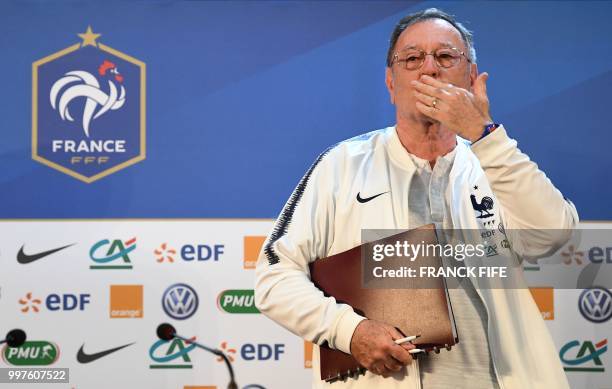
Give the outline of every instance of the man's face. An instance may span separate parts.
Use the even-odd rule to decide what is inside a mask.
[[[440,81],[470,90],[477,75],[477,68],[463,56],[458,64],[449,68],[440,67],[435,61],[433,55],[427,55],[421,67],[414,70],[406,70],[403,62],[395,63],[386,70],[386,82],[391,98],[391,102],[395,104],[398,115],[406,119],[419,121],[432,122],[433,120],[420,113],[416,108],[416,98],[413,93],[414,89],[410,83],[413,80],[417,80],[423,75],[428,75]],[[440,48],[453,47],[467,54],[467,49],[459,32],[449,23],[440,19],[430,19],[410,26],[402,32],[395,46],[394,53],[410,48],[420,49],[427,53],[431,53]]]

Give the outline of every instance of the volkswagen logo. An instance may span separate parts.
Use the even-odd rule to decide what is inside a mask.
[[[578,302],[578,306],[581,314],[588,320],[595,323],[604,323],[612,317],[612,293],[607,289],[597,287],[586,289],[581,293]]]
[[[198,297],[194,289],[186,284],[178,283],[167,288],[162,297],[162,306],[167,315],[178,320],[184,320],[192,316],[196,311],[198,307]]]

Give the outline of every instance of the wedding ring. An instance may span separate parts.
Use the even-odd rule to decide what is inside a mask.
[[[437,98],[434,98],[433,102],[432,103],[433,108],[436,108],[437,102]]]

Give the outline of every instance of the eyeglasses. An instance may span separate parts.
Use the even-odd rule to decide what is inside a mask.
[[[449,68],[457,65],[460,61],[462,56],[465,57],[468,62],[471,62],[469,58],[461,51],[456,48],[440,48],[431,53],[427,53],[419,49],[408,49],[394,54],[392,63],[404,63],[405,70],[415,70],[420,68],[423,64],[427,55],[432,55],[437,65],[442,68]]]

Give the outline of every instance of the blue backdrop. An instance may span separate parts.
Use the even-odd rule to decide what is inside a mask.
[[[610,170],[611,131],[608,124],[612,71],[612,2],[283,2],[84,2],[1,2],[0,7],[0,71],[2,78],[0,109],[2,140],[0,144],[1,178],[0,205],[2,218],[209,217],[275,217],[297,182],[318,153],[331,144],[360,133],[393,124],[395,116],[384,86],[384,61],[389,33],[398,19],[410,12],[435,5],[455,15],[475,32],[479,69],[491,73],[488,87],[494,120],[504,123],[512,136],[577,206],[582,219],[612,219]],[[147,159],[89,185],[31,160],[31,104],[32,62],[80,41],[76,34],[84,32],[88,25],[102,35],[98,40],[147,63]]]

